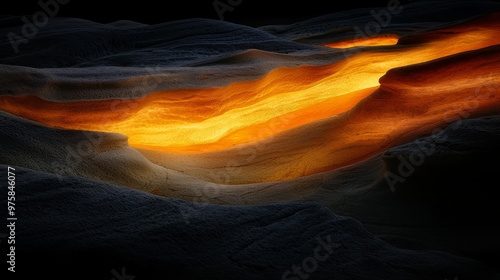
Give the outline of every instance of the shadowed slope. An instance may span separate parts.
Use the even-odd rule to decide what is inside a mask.
[[[274,136],[279,133],[345,112],[353,107],[379,85],[378,79],[392,68],[425,62],[451,55],[496,45],[498,40],[500,22],[496,13],[456,26],[413,36],[403,37],[397,46],[363,52],[336,63],[324,66],[304,66],[296,68],[277,68],[258,80],[234,83],[224,87],[217,88],[174,90],[156,92],[140,99],[134,100],[119,109],[115,104],[120,100],[78,101],[60,103],[40,100],[33,96],[19,97],[4,96],[0,100],[0,109],[52,126],[62,126],[67,128],[116,132],[129,136],[130,144],[140,148],[177,153],[199,153],[216,151]],[[469,65],[460,64],[461,71],[477,77],[456,85],[458,90],[484,83],[490,83],[492,78],[484,77],[486,71],[494,69],[474,64],[473,58],[467,58]],[[425,75],[446,76],[448,80],[461,79],[454,69],[433,69],[437,64],[425,65],[431,73],[411,74],[413,68],[408,68],[410,76]],[[418,84],[422,90],[437,86],[438,81],[430,80],[425,84]],[[480,73],[468,70],[472,67],[479,67]],[[442,86],[431,90],[437,95]],[[463,57],[449,58],[450,63]],[[38,109],[41,103],[45,109]],[[494,59],[495,54],[488,54]],[[61,119],[60,115],[69,116]],[[194,106],[196,111],[190,110]]]
[[[464,53],[423,64],[392,70],[381,80],[381,88],[368,97],[351,110],[339,116],[323,120],[282,133],[253,144],[218,152],[192,155],[184,155],[160,153],[152,151],[142,151],[148,158],[161,165],[185,171],[193,176],[211,180],[205,174],[221,171],[228,168],[232,170],[226,178],[220,179],[224,183],[245,183],[259,181],[272,181],[312,174],[352,164],[382,152],[389,148],[406,142],[431,132],[436,128],[456,119],[497,113],[500,106],[500,98],[498,91],[500,81],[497,75],[491,75],[500,67],[499,46]]]
[[[23,263],[42,276],[63,277],[82,279],[111,279],[113,269],[120,272],[123,266],[130,275],[146,279],[165,277],[176,279],[279,279],[290,269],[286,277],[292,276],[292,265],[302,266],[305,259],[316,258],[317,267],[306,274],[319,279],[432,279],[441,279],[457,276],[461,279],[494,279],[497,275],[476,262],[439,252],[400,250],[373,237],[354,219],[338,216],[321,205],[310,203],[301,203],[246,207],[238,206],[204,206],[153,196],[119,187],[72,177],[64,177],[60,180],[52,175],[16,167],[18,205],[26,205],[17,209],[18,223],[17,231],[18,253],[23,256]],[[192,215],[184,216],[179,212],[187,210]],[[27,269],[20,269],[19,274],[27,273]],[[52,263],[58,263],[57,270],[53,267]],[[2,191],[6,191],[6,186],[1,186]]]

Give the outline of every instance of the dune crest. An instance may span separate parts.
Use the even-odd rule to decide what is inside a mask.
[[[499,98],[497,92],[499,81],[493,73],[499,66],[498,50],[500,23],[497,12],[462,24],[401,38],[399,45],[370,49],[330,65],[275,69],[262,78],[251,81],[237,82],[217,88],[168,90],[155,92],[136,100],[104,100],[60,102],[45,101],[33,96],[0,96],[0,109],[50,126],[121,133],[128,136],[130,145],[140,149],[152,161],[167,168],[184,172],[194,177],[220,184],[240,184],[279,181],[318,173],[358,162],[394,146],[429,132],[444,123],[445,119],[465,113],[476,116],[497,113]],[[238,169],[222,179],[211,174],[225,169]],[[474,108],[461,108],[471,100],[475,103]],[[476,96],[489,89],[488,97]]]

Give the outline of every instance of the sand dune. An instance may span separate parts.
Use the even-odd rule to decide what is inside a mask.
[[[214,183],[235,184],[269,182],[295,178],[329,170],[351,164],[382,152],[388,148],[431,131],[446,119],[463,113],[479,115],[496,113],[498,105],[497,89],[499,82],[492,72],[498,65],[498,15],[494,13],[458,25],[424,33],[402,37],[398,45],[369,50],[330,65],[275,69],[261,79],[234,83],[220,88],[170,90],[155,92],[120,106],[120,101],[112,100],[59,102],[45,101],[33,96],[1,97],[0,109],[49,125],[77,129],[117,132],[127,135],[132,146],[146,150],[144,154],[158,164]],[[213,174],[236,168],[238,172],[221,179],[213,179]],[[488,98],[480,97],[479,87],[494,89]],[[423,81],[414,84],[402,83],[413,79]],[[380,77],[381,88],[375,91]],[[200,109],[195,111],[189,110],[193,105]],[[475,108],[466,108],[472,101]]]
[[[71,18],[55,18],[15,54],[8,36],[0,36],[0,164],[3,171],[9,165],[18,169],[19,247],[26,263],[49,275],[44,266],[54,261],[88,279],[111,279],[110,270],[124,267],[138,278],[207,279],[305,279],[286,271],[313,258],[318,238],[329,236],[340,246],[310,273],[313,279],[498,279],[500,223],[494,184],[499,167],[488,163],[499,155],[500,61],[500,3],[493,1],[417,1],[407,4],[368,38],[359,35],[384,7],[340,12],[292,24],[254,28],[221,21],[193,19],[150,25],[125,20],[106,24]],[[0,32],[20,32],[19,16],[0,16]],[[69,277],[62,269],[57,276]]]
[[[266,181],[275,181],[303,176],[334,169],[361,161],[382,152],[391,147],[401,144],[428,133],[454,119],[491,114],[498,114],[499,103],[498,88],[500,81],[491,71],[499,66],[498,46],[465,53],[420,65],[410,66],[389,71],[381,80],[381,88],[372,94],[351,110],[339,116],[323,120],[282,133],[251,145],[210,153],[190,155],[160,153],[156,151],[142,151],[145,155],[156,163],[169,168],[178,168],[194,176],[208,180],[214,179],[205,175],[230,169],[236,172],[227,172],[228,176],[220,178],[216,182],[233,184]]]
[[[19,215],[24,217],[22,223],[30,227],[18,232],[19,248],[24,257],[23,262],[43,275],[83,279],[87,277],[109,278],[113,269],[120,271],[124,265],[129,275],[151,279],[168,276],[174,279],[276,279],[291,277],[294,264],[301,266],[305,262],[306,269],[301,272],[316,278],[352,279],[353,275],[358,279],[388,278],[409,279],[438,279],[457,276],[466,280],[472,275],[477,279],[493,279],[498,275],[477,262],[436,251],[402,250],[389,245],[374,237],[353,219],[335,215],[325,207],[315,203],[296,203],[249,207],[235,206],[200,206],[195,204],[151,195],[89,180],[65,177],[61,180],[52,175],[18,167],[19,204],[29,206],[19,208]],[[180,209],[190,209],[189,224],[180,213]],[[370,267],[369,275],[361,272],[359,267]],[[58,262],[59,270],[52,269],[50,263]],[[314,271],[309,269],[308,262],[316,262]],[[112,210],[116,215],[103,215]]]
[[[47,127],[4,113],[0,113],[1,130],[12,132],[4,135],[0,141],[1,161],[15,165],[51,173],[63,178],[67,176],[76,176],[123,186],[155,194],[198,202],[207,203],[234,204],[258,204],[268,202],[298,200],[313,193],[317,187],[316,184],[306,186],[312,182],[322,182],[322,177],[286,182],[277,182],[262,184],[242,185],[237,187],[221,185],[194,178],[177,171],[159,166],[151,162],[136,150],[127,145],[127,139],[125,135],[84,131],[57,129]]]
[[[23,49],[24,44],[19,45],[19,50],[23,52],[22,56],[15,56],[7,37],[2,37],[0,64],[5,64],[41,68],[83,67],[100,66],[146,66],[150,65],[175,66],[181,66],[208,57],[225,53],[250,49],[259,49],[272,52],[285,53],[317,49],[317,47],[293,42],[272,35],[266,32],[250,27],[212,20],[204,19],[191,19],[152,25],[117,27],[113,24],[101,24],[79,19],[60,19],[56,18],[48,23],[29,43],[30,48]],[[58,42],[57,46],[47,49],[41,53],[37,50],[52,42]],[[8,21],[15,21],[15,18],[9,18]]]

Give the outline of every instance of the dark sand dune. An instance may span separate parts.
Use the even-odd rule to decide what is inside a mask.
[[[423,1],[416,1],[402,4],[402,1],[388,1],[388,5],[384,7],[373,7],[373,9],[360,9],[329,14],[289,25],[276,25],[264,26],[259,28],[276,36],[299,42],[322,45],[333,42],[353,39],[357,36],[372,36],[380,34],[390,34],[403,35],[411,33],[417,33],[452,25],[465,20],[500,10],[500,5],[499,1],[427,0]],[[373,20],[374,24],[370,25]]]
[[[295,178],[341,167],[367,158],[432,130],[446,119],[463,113],[484,115],[497,112],[498,98],[497,90],[499,81],[492,71],[498,67],[498,13],[493,14],[452,27],[401,38],[401,44],[363,52],[331,65],[276,69],[261,79],[236,83],[220,88],[190,89],[154,92],[119,109],[115,107],[116,100],[59,103],[39,100],[34,96],[12,97],[2,95],[0,109],[52,126],[61,126],[66,128],[118,132],[128,135],[133,146],[148,150],[144,153],[157,164],[206,180],[209,173],[227,168],[228,161],[237,161],[232,166],[243,170],[228,181],[214,180],[218,183],[234,184],[268,182]],[[248,142],[259,146],[260,151],[250,163],[247,159]],[[489,97],[485,98],[479,88],[494,88]],[[270,130],[272,135],[260,142],[262,132]],[[120,83],[116,90],[129,83],[134,84],[133,79]],[[296,170],[297,163],[309,167],[305,170]],[[381,88],[375,91],[380,77]],[[368,131],[370,135],[356,136]],[[190,110],[195,104],[199,110]],[[73,114],[62,119],[69,111]]]
[[[113,268],[121,273],[123,266],[128,274],[144,279],[156,279],[166,277],[170,279],[293,279],[298,275],[292,272],[294,264],[305,267],[301,273],[315,279],[441,279],[457,277],[461,279],[494,279],[499,276],[477,262],[436,251],[401,250],[373,237],[354,219],[338,216],[323,206],[311,203],[299,203],[262,206],[201,206],[181,201],[151,195],[93,181],[72,177],[58,178],[52,175],[17,167],[18,187],[19,219],[17,231],[19,262],[42,275],[75,279],[111,279]],[[187,210],[190,215],[187,223],[181,212]],[[28,272],[20,267],[20,275]]]
[[[125,20],[106,24],[71,18],[54,18],[15,53],[7,34],[21,30],[19,17],[0,15],[0,170],[16,167],[18,270],[21,277],[31,270],[51,279],[117,279],[125,271],[139,279],[475,279],[499,279],[500,255],[497,183],[500,130],[499,110],[500,28],[498,1],[417,1],[403,5],[370,40],[356,39],[374,19],[372,8],[336,13],[289,25],[254,28],[220,21],[194,19],[150,25]],[[328,237],[335,245],[325,258],[314,251]],[[6,186],[2,181],[0,189],[5,194]],[[374,8],[379,13],[388,7]]]
[[[380,80],[381,87],[350,110],[342,114],[283,132],[263,141],[240,147],[207,153],[189,155],[142,150],[146,156],[158,164],[172,169],[180,168],[188,174],[206,180],[211,180],[208,170],[216,172],[228,168],[227,162],[231,159],[235,164],[230,167],[238,167],[238,173],[232,173],[230,179],[219,178],[214,182],[235,184],[274,181],[294,178],[334,169],[359,162],[393,147],[429,133],[454,119],[499,113],[500,101],[498,91],[500,83],[498,76],[491,73],[500,66],[499,46],[495,46],[473,51],[467,52],[426,63],[391,70]]]
[[[500,229],[500,220],[497,214],[500,210],[498,193],[495,184],[497,175],[500,170],[498,165],[492,163],[491,159],[500,156],[498,148],[500,133],[500,117],[486,117],[477,119],[461,119],[450,123],[448,127],[433,134],[394,148],[363,163],[337,170],[335,177],[325,174],[325,182],[320,189],[306,200],[318,202],[327,205],[335,212],[344,215],[355,217],[371,232],[396,246],[406,248],[430,248],[442,250],[478,259],[487,263],[493,268],[498,268],[500,264],[500,249],[497,239]]]
[[[177,171],[158,166],[147,159],[138,151],[127,144],[127,137],[123,135],[85,131],[50,128],[6,113],[0,113],[0,131],[7,131],[0,140],[0,162],[9,163],[15,165],[46,172],[59,176],[75,176],[110,183],[164,196],[178,198],[190,201],[225,204],[258,204],[270,202],[298,200],[311,194],[317,189],[317,183],[322,183],[322,176],[291,181],[235,186],[227,186],[209,182],[194,178]],[[211,176],[221,176],[216,173]]]
[[[264,31],[249,27],[216,20],[202,19],[191,19],[152,25],[137,26],[133,25],[118,27],[114,24],[106,25],[78,19],[64,18],[56,18],[40,29],[38,34],[26,44],[21,43],[17,48],[22,55],[15,55],[14,51],[7,36],[0,38],[0,63],[5,64],[41,68],[82,67],[101,66],[127,66],[127,67],[156,65],[161,66],[181,66],[201,60],[205,58],[226,53],[251,49],[258,49],[271,52],[286,53],[317,49],[317,47],[293,42],[272,35]],[[15,18],[0,18],[0,21],[16,21]],[[3,32],[20,32],[15,28],[9,28]]]

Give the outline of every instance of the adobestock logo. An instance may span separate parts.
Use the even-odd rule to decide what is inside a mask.
[[[390,0],[387,4],[386,9],[382,9],[378,11],[372,10],[370,12],[371,16],[374,20],[369,21],[365,24],[363,29],[357,26],[352,27],[356,33],[353,40],[360,40],[365,38],[369,38],[377,36],[382,32],[382,28],[389,26],[392,20],[394,15],[398,15],[403,11],[404,7],[399,0]],[[348,48],[343,50],[345,58],[359,53],[362,51],[357,48]]]
[[[342,245],[332,242],[331,235],[327,235],[325,239],[317,236],[316,240],[318,244],[314,250],[312,255],[306,258],[299,264],[294,264],[290,270],[285,271],[282,275],[282,280],[293,280],[308,279],[312,273],[314,273],[319,267],[320,263],[325,261],[334,253],[334,249],[338,248]]]
[[[42,28],[48,24],[49,18],[53,18],[58,14],[60,9],[60,5],[68,4],[70,0],[49,0],[45,2],[41,0],[37,3],[42,10],[41,10],[33,14],[30,19],[24,15],[20,20],[24,23],[21,29],[21,36],[13,32],[9,32],[7,36],[13,49],[16,54],[19,53],[19,44],[27,44],[29,40],[36,36],[39,32],[39,28]]]
[[[214,0],[212,4],[217,14],[220,19],[220,20],[224,20],[224,13],[229,12],[231,12],[244,1],[242,0],[227,0],[227,2],[224,2],[220,0]]]
[[[365,38],[367,37],[379,35],[383,27],[387,27],[391,23],[393,15],[397,15],[403,11],[403,7],[398,0],[390,0],[387,5],[387,9],[383,9],[378,11],[372,10],[370,12],[374,20],[367,23],[364,27],[364,31],[356,25],[355,27],[356,35],[355,39]]]

